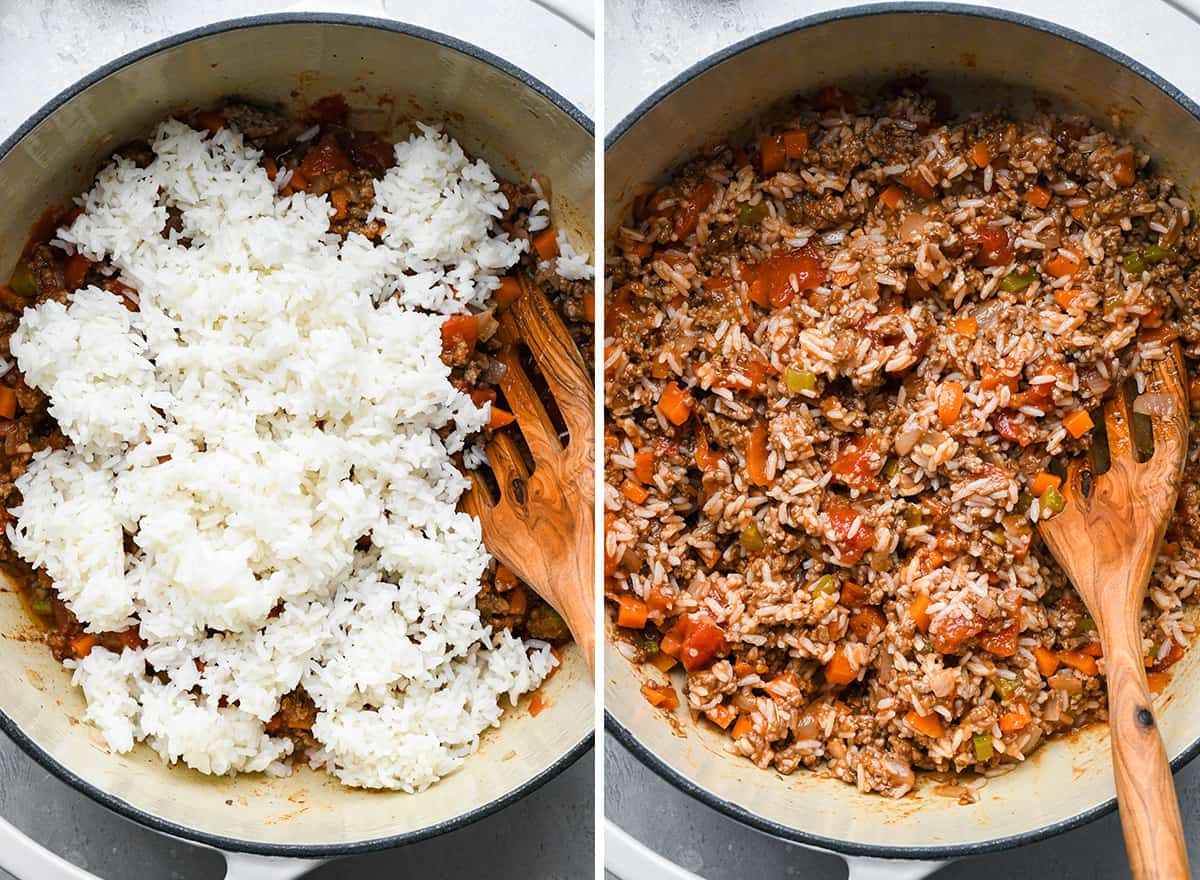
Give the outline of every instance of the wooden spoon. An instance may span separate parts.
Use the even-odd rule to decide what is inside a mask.
[[[1039,523],[1040,534],[1082,598],[1097,625],[1106,665],[1110,736],[1120,814],[1133,878],[1190,878],[1179,809],[1168,759],[1156,725],[1144,664],[1139,618],[1151,572],[1169,519],[1175,507],[1186,456],[1189,426],[1184,363],[1177,342],[1166,359],[1156,364],[1145,389],[1160,404],[1170,400],[1169,411],[1152,416],[1154,451],[1143,464],[1136,460],[1128,402],[1121,390],[1103,409],[1112,468],[1098,475],[1091,461],[1077,460],[1070,464],[1062,493],[1067,505],[1061,513]]]
[[[522,295],[500,316],[498,336],[503,345],[499,357],[506,370],[498,382],[532,457],[531,469],[515,437],[507,430],[494,431],[485,449],[501,493],[496,503],[482,474],[472,472],[473,486],[463,498],[463,508],[480,519],[485,547],[562,615],[594,674],[594,393],[590,374],[562,319],[541,290],[521,274]],[[569,438],[562,441],[520,360],[521,343],[530,351],[566,424]]]

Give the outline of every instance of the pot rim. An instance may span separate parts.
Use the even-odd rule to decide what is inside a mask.
[[[1061,38],[1104,56],[1155,86],[1200,122],[1200,105],[1177,87],[1136,60],[1101,41],[1070,28],[1023,13],[959,3],[919,1],[915,2],[871,3],[822,12],[784,23],[743,39],[696,62],[645,98],[611,130],[605,139],[605,153],[612,149],[644,116],[692,80],[736,56],[782,36],[832,22],[890,14],[932,14],[955,15],[1014,24]],[[874,858],[943,861],[996,852],[1041,841],[1087,824],[1114,811],[1117,804],[1115,796],[1070,817],[1017,834],[980,842],[929,846],[893,846],[859,843],[844,839],[828,837],[773,821],[713,793],[670,765],[647,747],[606,707],[604,728],[640,761],[673,786],[711,808],[755,830],[794,843],[848,855]],[[1200,734],[1170,764],[1174,773],[1200,754]]]
[[[458,816],[408,832],[340,844],[264,843],[207,832],[160,817],[136,806],[91,783],[61,764],[19,727],[0,706],[0,729],[40,766],[102,806],[154,830],[196,844],[221,850],[276,857],[319,859],[355,855],[419,842],[459,829],[499,811],[525,797],[562,773],[592,747],[596,731],[592,730],[546,768],[503,795]],[[530,88],[554,104],[590,136],[594,137],[594,123],[581,109],[545,83],[510,62],[478,46],[440,32],[395,20],[360,15],[325,12],[282,12],[226,19],[165,37],[109,61],[52,97],[0,144],[0,162],[31,131],[71,99],[108,76],[160,52],[205,37],[246,29],[281,24],[320,24],[372,28],[410,36],[450,49],[485,63]]]

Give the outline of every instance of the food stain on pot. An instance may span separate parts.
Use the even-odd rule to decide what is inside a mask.
[[[35,670],[31,669],[26,669],[26,676],[33,688],[40,692],[45,690],[44,680],[43,680],[41,675]]]

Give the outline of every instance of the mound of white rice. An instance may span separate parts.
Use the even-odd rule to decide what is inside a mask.
[[[115,654],[98,647],[75,666],[74,680],[87,697],[89,718],[118,752],[144,739],[164,757],[209,773],[281,771],[292,742],[264,733],[283,696],[302,685],[320,710],[313,732],[323,748],[312,757],[348,785],[418,791],[457,767],[502,713],[501,701],[537,687],[555,663],[548,648],[483,627],[474,600],[487,559],[476,520],[455,510],[467,483],[449,457],[488,417],[451,385],[440,357],[440,315],[483,303],[527,246],[498,232],[494,220],[507,205],[487,164],[468,161],[458,144],[428,127],[396,147],[397,165],[376,183],[375,216],[388,225],[384,244],[329,234],[330,202],[304,192],[279,200],[253,149],[230,127],[211,137],[169,120],[151,138],[155,160],[144,170],[119,157],[100,173],[76,222],[59,232],[59,245],[110,263],[139,294],[139,311],[130,313],[114,295],[92,287],[26,311],[11,348],[29,383],[45,391],[72,449],[41,453],[18,483],[23,496],[9,539],[24,559],[50,574],[63,600],[93,633],[138,623],[147,648]],[[182,231],[163,238],[168,206],[182,211]]]

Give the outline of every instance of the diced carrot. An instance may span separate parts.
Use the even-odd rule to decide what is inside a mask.
[[[740,739],[752,732],[754,728],[753,723],[748,715],[741,715],[734,724],[731,733],[733,739]]]
[[[1086,218],[1090,207],[1088,200],[1084,200],[1081,202],[1070,206],[1069,212],[1074,219],[1081,221]]]
[[[349,201],[349,193],[343,188],[336,188],[330,192],[330,201],[335,211],[333,219],[343,219],[347,216],[347,212]]]
[[[1040,646],[1036,646],[1032,649],[1034,654],[1039,672],[1044,676],[1052,675],[1059,667],[1060,661],[1056,654],[1049,650]]]
[[[993,390],[1003,385],[1008,387],[1012,392],[1016,392],[1020,381],[1017,376],[1009,374],[989,365],[985,365],[981,371],[980,388],[985,391]]]
[[[646,603],[638,597],[630,595],[622,595],[619,600],[619,606],[617,622],[619,626],[627,628],[640,629],[645,627],[648,617],[648,609]]]
[[[973,337],[977,334],[978,328],[978,323],[976,318],[972,316],[951,319],[950,324],[951,329],[958,335],[969,337]]]
[[[287,195],[296,192],[306,192],[310,185],[308,177],[298,168],[293,171],[287,185],[281,193]]]
[[[704,712],[705,716],[711,721],[722,729],[728,729],[738,716],[737,709],[726,703],[720,703]]]
[[[986,167],[991,164],[992,158],[990,149],[985,142],[981,141],[975,143],[971,149],[971,156],[976,165],[980,168]]]
[[[646,598],[647,607],[652,614],[661,614],[665,612],[673,605],[674,599],[664,588],[659,587],[655,587],[651,589]]]
[[[647,451],[634,454],[634,460],[635,462],[634,473],[637,479],[644,484],[650,483],[653,480],[655,467],[655,456],[653,452]]]
[[[1131,186],[1135,181],[1134,158],[1133,146],[1127,146],[1114,155],[1115,165],[1113,172],[1113,179],[1121,186]]]
[[[880,195],[880,201],[891,210],[895,210],[904,200],[904,192],[900,187],[893,185],[886,188]]]
[[[925,201],[930,201],[935,198],[936,192],[934,188],[919,170],[914,169],[901,177],[901,182],[911,191]]]
[[[942,737],[945,733],[945,725],[941,717],[937,714],[922,715],[914,710],[909,710],[904,717],[905,722],[917,732],[934,739]]]
[[[1067,248],[1072,256],[1058,253],[1046,263],[1046,270],[1055,277],[1063,277],[1075,274],[1082,266],[1084,262],[1083,256],[1075,248]]]
[[[863,585],[851,582],[846,582],[841,587],[839,600],[842,605],[849,608],[858,608],[865,605],[869,597],[869,593]]]
[[[1070,434],[1075,438],[1079,438],[1094,428],[1094,423],[1089,413],[1084,410],[1078,410],[1066,416],[1063,420],[1063,425]]]
[[[849,618],[849,628],[861,641],[867,641],[874,633],[883,631],[886,626],[886,618],[880,610],[872,606],[867,606],[853,612]]]
[[[754,486],[767,486],[769,482],[767,475],[767,463],[768,455],[766,426],[760,423],[751,430],[746,447],[746,455],[747,477]]]
[[[759,142],[761,161],[762,174],[773,174],[783,169],[786,164],[787,155],[783,135],[762,135]]]
[[[506,597],[509,604],[508,613],[512,615],[522,616],[526,613],[528,605],[528,599],[525,589],[519,585],[509,592]]]
[[[1141,335],[1141,340],[1146,343],[1153,342],[1160,342],[1169,343],[1177,339],[1179,335],[1178,331],[1171,327],[1163,326],[1158,326],[1143,331]]]
[[[1030,723],[1032,716],[1026,703],[1018,701],[1013,704],[1012,709],[1000,718],[999,725],[1003,733],[1012,733],[1022,729]]]
[[[93,634],[85,633],[70,639],[70,645],[72,656],[76,659],[81,659],[87,656],[98,642],[97,636]]]
[[[203,128],[208,131],[210,135],[214,135],[222,129],[226,124],[225,118],[219,113],[211,111],[201,111],[196,114],[196,122]]]
[[[937,410],[942,427],[949,427],[956,423],[961,413],[964,399],[962,385],[955,381],[944,381],[939,387],[937,393]]]
[[[658,407],[669,422],[675,425],[683,425],[690,417],[694,402],[692,396],[673,382],[666,382],[658,402]]]
[[[652,706],[669,711],[673,710],[679,706],[679,700],[674,688],[671,684],[658,685],[642,684],[641,689],[642,694]]]
[[[709,445],[706,432],[701,427],[697,432],[695,444],[695,458],[697,466],[701,471],[706,473],[716,468],[724,457],[720,453],[712,451]]]
[[[1141,319],[1141,326],[1144,328],[1157,329],[1161,327],[1163,316],[1166,310],[1160,305],[1154,305]]]
[[[493,404],[491,408],[489,421],[487,427],[490,430],[497,430],[512,424],[515,420],[515,415],[508,411]]]
[[[519,585],[519,580],[511,570],[502,564],[498,563],[495,572],[493,580],[496,588],[499,592],[506,592],[514,588]]]
[[[269,179],[273,182],[278,172],[278,168],[277,164],[273,158],[267,157],[262,162],[263,167],[266,172]]]
[[[1103,644],[1099,641],[1093,641],[1079,649],[1080,653],[1096,658],[1103,657]]]
[[[630,479],[625,479],[620,486],[622,493],[632,502],[639,505],[644,503],[649,496],[649,492],[642,486]]]
[[[824,668],[825,679],[831,684],[840,685],[848,684],[856,679],[857,671],[851,663],[843,650],[837,650],[829,662]]]
[[[1083,289],[1075,288],[1061,288],[1054,293],[1055,302],[1065,311],[1069,311],[1073,309],[1084,293]]]
[[[1193,408],[1200,408],[1200,376],[1192,378],[1189,384],[1189,400]]]
[[[927,610],[931,603],[930,597],[925,593],[920,593],[914,599],[909,607],[908,616],[920,631],[927,632],[931,622],[931,618]]]
[[[92,264],[90,260],[81,253],[77,252],[68,259],[64,271],[64,279],[67,289],[73,291],[81,287]]]
[[[1042,209],[1047,208],[1051,200],[1051,193],[1048,189],[1036,185],[1031,187],[1024,193],[1023,198],[1029,204]]]
[[[809,146],[809,135],[807,129],[787,130],[782,135],[786,159],[801,159]]]
[[[559,250],[557,238],[557,231],[554,226],[550,226],[536,233],[533,239],[533,246],[541,261],[549,261],[559,256]]]
[[[1096,676],[1098,673],[1098,667],[1095,658],[1080,651],[1061,651],[1058,655],[1061,662],[1070,667],[1088,676]]]
[[[593,290],[589,289],[583,293],[582,302],[585,319],[590,323],[594,323],[595,319],[595,296]]]
[[[1035,496],[1040,496],[1049,488],[1058,489],[1062,483],[1062,478],[1051,473],[1043,471],[1037,474],[1033,481],[1029,485],[1029,492]]]
[[[768,682],[763,686],[763,690],[775,699],[784,700],[800,695],[799,685],[793,673],[785,673]]]
[[[653,655],[648,662],[656,668],[663,672],[666,672],[673,668],[678,662],[675,657],[662,652],[660,647],[660,651]]]
[[[15,418],[17,406],[17,400],[15,392],[13,388],[6,386],[0,386],[0,417],[7,419],[11,419]]]
[[[1170,681],[1170,675],[1165,672],[1148,672],[1147,678],[1149,689],[1152,694],[1158,694],[1162,692]]]
[[[493,295],[493,297],[498,309],[503,309],[508,307],[521,296],[522,290],[520,283],[517,278],[510,276],[505,276],[500,279],[500,285]]]
[[[667,632],[660,641],[659,648],[659,652],[677,659],[682,650],[682,637],[672,632]]]

